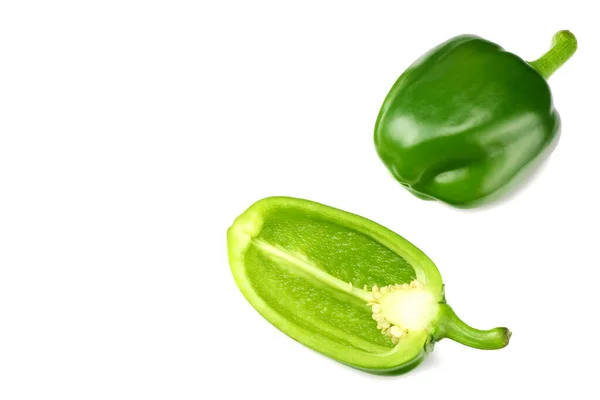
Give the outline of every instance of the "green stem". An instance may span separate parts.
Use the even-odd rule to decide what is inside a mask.
[[[538,59],[528,63],[537,70],[546,80],[571,57],[575,52],[577,48],[577,41],[574,35],[569,30],[563,30],[556,33],[553,37],[551,49],[541,57]]]
[[[508,345],[512,333],[506,328],[496,328],[488,330],[479,330],[471,327],[466,324],[459,318],[448,304],[444,303],[439,305],[440,311],[436,335],[438,340],[444,338],[448,338],[464,345],[478,349],[489,350],[499,349]]]

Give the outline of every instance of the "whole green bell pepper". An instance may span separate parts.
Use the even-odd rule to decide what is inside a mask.
[[[394,177],[413,194],[424,199],[435,199],[457,207],[474,207],[496,200],[519,186],[553,150],[558,141],[561,125],[559,115],[555,109],[546,79],[573,55],[577,47],[576,38],[568,31],[561,31],[554,35],[552,49],[536,61],[527,62],[497,45],[474,35],[464,35],[453,38],[432,49],[409,67],[398,79],[385,99],[376,122],[374,137],[376,149],[380,158]]]
[[[341,363],[375,374],[395,374],[405,372],[417,366],[438,340],[449,338],[465,345],[481,349],[499,349],[509,344],[510,332],[505,327],[482,331],[472,328],[459,319],[445,299],[442,279],[434,263],[422,252],[404,238],[368,219],[311,201],[284,197],[273,197],[259,200],[236,219],[227,234],[229,261],[235,282],[247,300],[266,320],[297,341]]]

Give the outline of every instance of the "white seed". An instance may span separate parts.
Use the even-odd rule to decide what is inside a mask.
[[[423,286],[419,281],[415,280],[411,282],[410,285],[411,288],[417,288],[419,289],[423,287]]]
[[[389,291],[389,287],[385,286],[387,287],[382,287],[380,290],[381,293],[388,293]]]
[[[378,304],[374,304],[372,307],[372,311],[375,313],[380,313],[381,311],[381,306]]]
[[[392,336],[398,338],[404,335],[404,331],[397,326],[392,326],[389,331]]]

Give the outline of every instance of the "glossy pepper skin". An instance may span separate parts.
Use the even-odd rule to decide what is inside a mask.
[[[555,34],[551,50],[538,60],[529,63],[491,42],[472,35],[462,35],[451,39],[434,48],[410,66],[398,79],[385,99],[376,122],[374,139],[377,153],[392,175],[406,188],[420,198],[438,200],[457,207],[471,208],[496,200],[519,186],[554,149],[559,138],[561,123],[559,115],[554,106],[547,78],[575,52],[576,39],[569,31],[561,31]]]
[[[233,278],[247,301],[271,324],[298,342],[343,364],[374,374],[397,374],[406,372],[417,366],[433,349],[436,342],[446,338],[474,348],[490,350],[503,348],[509,343],[510,331],[501,327],[485,330],[474,329],[461,321],[446,301],[441,276],[434,263],[420,250],[401,236],[366,218],[308,200],[288,197],[270,197],[258,201],[237,217],[227,233],[228,255]],[[288,357],[293,362],[294,354]]]

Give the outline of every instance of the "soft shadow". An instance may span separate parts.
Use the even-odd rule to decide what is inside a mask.
[[[421,363],[421,364],[411,371],[409,371],[409,374],[412,373],[426,372],[438,368],[441,364],[439,359],[436,353],[432,352],[433,353],[429,353]]]
[[[404,379],[419,373],[425,373],[437,368],[440,366],[440,362],[434,351],[427,355],[420,363],[413,368],[401,374],[390,374],[382,375],[374,374],[341,364],[343,367],[348,369],[352,373],[364,379],[370,379],[374,381],[378,381],[394,379]]]
[[[437,201],[439,203],[444,207],[453,209],[453,210],[466,213],[472,213],[485,212],[502,206],[513,201],[526,192],[529,188],[541,175],[547,167],[549,161],[549,157],[541,162],[538,166],[534,168],[532,172],[517,185],[509,188],[505,191],[500,193],[499,197],[487,203],[470,208],[465,208],[455,207],[445,203]]]

